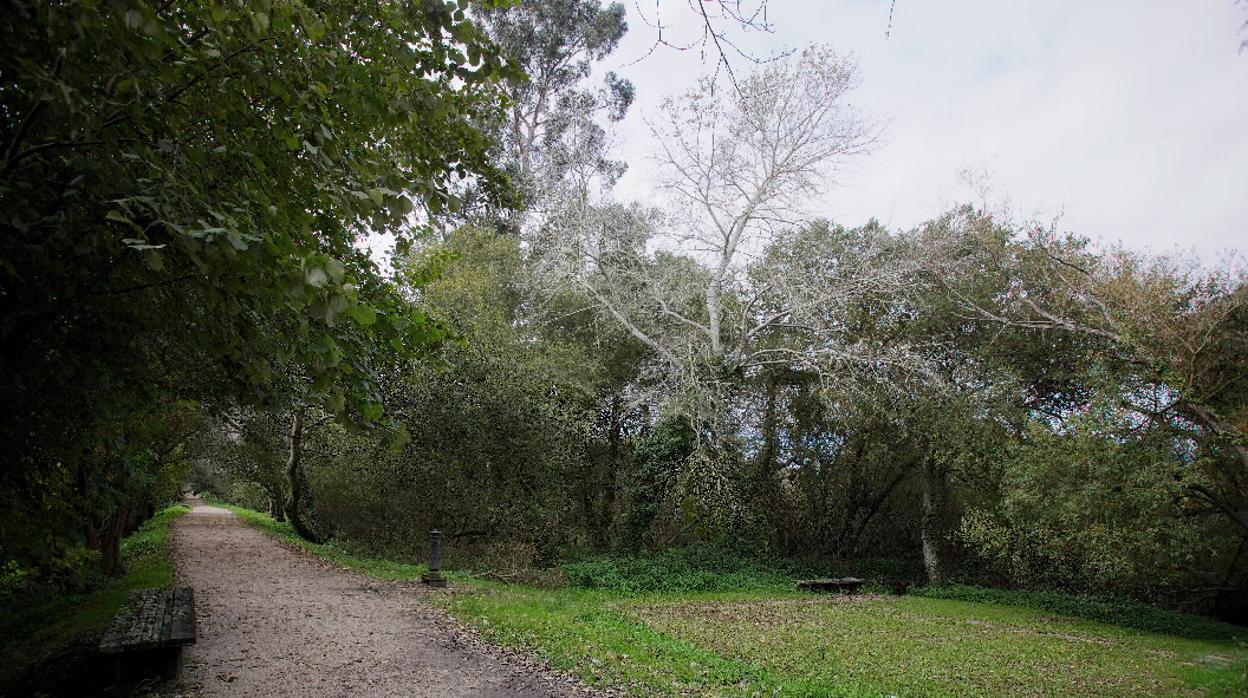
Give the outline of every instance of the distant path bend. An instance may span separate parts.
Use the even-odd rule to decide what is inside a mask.
[[[176,520],[172,539],[178,583],[194,587],[198,619],[198,642],[187,648],[183,681],[187,696],[584,696],[585,691],[459,633],[442,613],[429,605],[419,584],[376,581],[336,567],[296,550],[246,524],[228,510],[191,500],[192,511]]]

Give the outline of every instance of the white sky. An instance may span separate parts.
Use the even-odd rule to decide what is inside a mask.
[[[955,202],[978,201],[978,194],[959,180],[958,171],[969,168],[988,172],[996,199],[1008,196],[1018,215],[1062,216],[1060,227],[1097,239],[1161,251],[1194,250],[1210,261],[1230,248],[1248,249],[1248,51],[1239,52],[1248,5],[1229,0],[897,0],[890,38],[885,39],[890,0],[770,0],[769,17],[777,32],[743,37],[762,56],[771,48],[796,48],[820,42],[857,55],[863,82],[854,99],[885,125],[883,144],[827,193],[818,210],[842,223],[855,226],[872,217],[902,229],[937,215]],[[620,49],[604,63],[635,83],[638,99],[617,132],[618,154],[631,164],[616,193],[629,199],[651,196],[650,134],[642,121],[665,95],[684,91],[713,61],[703,64],[696,51],[659,50],[642,62],[627,65],[646,53],[656,34],[638,19],[638,5],[626,0],[631,28]],[[685,19],[673,36],[692,38],[688,0],[660,0],[667,22]],[[655,0],[637,0],[651,14]],[[738,59],[735,69],[748,72],[750,64]]]

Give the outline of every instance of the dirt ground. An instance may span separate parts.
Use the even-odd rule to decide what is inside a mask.
[[[483,644],[426,600],[429,592],[417,582],[380,582],[336,567],[293,548],[249,526],[227,510],[192,500],[193,510],[174,523],[173,546],[178,583],[194,587],[198,620],[198,641],[185,650],[182,684],[185,696],[588,696],[589,691],[520,657]]]

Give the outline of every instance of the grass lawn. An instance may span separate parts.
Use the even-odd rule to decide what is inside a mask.
[[[128,573],[87,594],[63,596],[20,607],[0,610],[0,686],[5,686],[34,665],[64,654],[95,637],[120,609],[129,591],[134,589],[173,586],[174,574],[169,545],[170,525],[174,519],[190,510],[179,503],[160,512],[123,540],[122,553]]]
[[[1179,614],[1156,616],[1175,619],[1175,636],[1061,615],[1035,608],[924,596],[812,596],[774,587],[746,592],[626,593],[576,588],[546,589],[480,581],[456,574],[452,591],[431,598],[496,644],[526,649],[593,685],[616,688],[629,695],[788,696],[832,697],[947,696],[1248,696],[1248,630]],[[254,525],[349,568],[384,579],[418,578],[424,566],[357,558],[332,545],[309,545],[266,515],[230,507]],[[1140,618],[1123,618],[1128,626]]]
[[[1142,632],[1023,608],[911,596],[825,597],[784,593],[624,595],[581,590],[543,590],[491,585],[442,598],[451,611],[500,644],[527,648],[592,684],[625,687],[637,695],[924,696],[1243,696],[1248,688],[1248,646],[1233,640],[1199,640]]]

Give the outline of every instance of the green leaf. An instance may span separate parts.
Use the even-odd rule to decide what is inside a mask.
[[[325,264],[325,268],[334,283],[341,283],[345,275],[345,267],[343,263],[337,259],[333,258],[328,258]]]
[[[405,424],[401,424],[393,431],[393,436],[391,441],[391,445],[396,451],[411,443],[412,439],[410,432]]]
[[[250,13],[255,34],[261,35],[267,32],[270,26],[270,17],[268,13],[260,11]]]
[[[395,212],[401,216],[405,216],[411,213],[414,207],[410,199],[405,196],[400,196],[396,199],[394,208]]]
[[[314,288],[323,288],[329,281],[329,275],[325,270],[319,267],[311,267],[306,272],[305,277],[308,284]]]
[[[150,244],[147,240],[132,238],[126,238],[121,241],[122,243],[133,249],[141,251],[150,250],[158,250],[167,246],[164,244]]]
[[[361,413],[364,418],[370,421],[376,421],[380,419],[384,413],[384,408],[379,402],[366,402],[361,407]]]
[[[336,313],[340,313],[347,309],[349,302],[345,295],[339,293],[334,295],[330,298],[329,307],[331,312]]]
[[[360,324],[364,326],[370,326],[376,323],[377,315],[376,311],[371,305],[360,303],[351,308],[350,315]]]
[[[164,260],[162,256],[153,249],[148,249],[144,255],[144,260],[146,265],[150,269],[158,272],[164,270]]]

